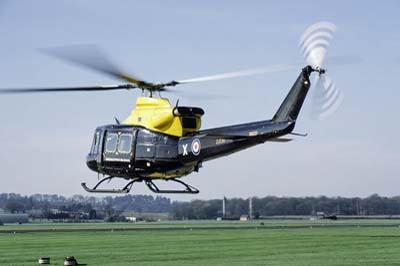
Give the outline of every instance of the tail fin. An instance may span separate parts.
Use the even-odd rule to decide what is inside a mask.
[[[309,77],[312,72],[315,71],[311,66],[306,66],[302,71],[286,97],[279,108],[275,115],[274,114],[273,120],[278,122],[285,121],[296,121],[299,113],[304,101],[308,91],[310,87],[310,82]]]

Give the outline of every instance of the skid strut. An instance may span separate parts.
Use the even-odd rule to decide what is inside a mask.
[[[191,194],[195,194],[200,193],[198,189],[180,180],[174,179],[169,179],[164,181],[172,181],[180,184],[184,186],[184,189],[180,190],[163,190],[158,187],[151,179],[135,178],[128,182],[123,188],[119,189],[100,189],[98,188],[102,183],[106,181],[110,182],[115,177],[109,176],[102,179],[92,188],[87,187],[86,183],[81,183],[82,187],[88,192],[93,193],[129,193],[133,185],[133,183],[138,182],[145,181],[145,183],[150,190],[155,193],[168,193]]]
[[[149,189],[155,193],[164,193],[187,194],[195,194],[199,193],[199,190],[196,188],[180,180],[174,179],[168,179],[165,181],[173,181],[181,184],[186,188],[182,190],[163,190],[159,189],[157,185],[151,180],[145,180],[145,184],[147,185]]]
[[[98,188],[103,182],[107,181],[111,181],[111,180],[116,177],[110,176],[109,176],[102,179],[92,188],[87,187],[85,182],[81,183],[81,185],[85,190],[86,191],[92,193],[129,193],[133,185],[133,183],[142,181],[142,179],[139,179],[137,178],[130,181],[121,189],[98,189]]]

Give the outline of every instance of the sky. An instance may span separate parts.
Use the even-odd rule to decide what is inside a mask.
[[[399,195],[400,180],[399,125],[398,121],[400,93],[398,86],[400,63],[400,3],[396,1],[142,1],[1,1],[0,2],[0,88],[74,86],[117,84],[121,82],[103,75],[44,55],[39,49],[80,44],[95,44],[127,72],[153,82],[176,80],[270,65],[303,62],[298,46],[298,38],[308,26],[318,21],[329,21],[337,25],[338,30],[326,57],[359,58],[351,64],[336,66],[327,64],[328,73],[345,95],[341,108],[331,117],[323,121],[312,120],[309,114],[310,102],[308,97],[296,125],[295,132],[308,133],[308,137],[297,137],[290,143],[266,143],[233,155],[205,163],[199,173],[192,174],[182,179],[201,190],[199,195],[167,195],[173,199],[182,200],[275,195],[280,196],[328,196],[363,197],[376,193],[386,196]],[[94,130],[97,126],[114,123],[114,116],[123,119],[129,115],[140,92],[133,91],[91,92],[0,96],[0,192],[28,194],[41,193],[55,193],[65,195],[81,194],[90,196],[79,185],[83,181],[94,185],[98,175],[87,168],[85,158],[90,148]],[[202,123],[203,129],[271,118],[294,82],[301,68],[301,63],[299,69],[280,73],[185,85],[177,88],[177,94],[167,94],[173,104],[179,97],[181,105],[201,106],[205,111]],[[136,184],[131,193],[151,194],[143,184]]]

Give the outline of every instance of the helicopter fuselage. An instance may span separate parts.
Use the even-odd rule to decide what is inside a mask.
[[[234,153],[267,141],[286,142],[292,140],[282,136],[292,133],[302,106],[311,84],[309,77],[314,71],[318,76],[317,80],[324,90],[317,93],[321,95],[315,102],[318,118],[326,117],[336,109],[344,97],[328,77],[321,77],[326,71],[321,68],[326,52],[326,48],[336,29],[334,23],[320,22],[309,27],[303,34],[299,42],[308,64],[301,71],[286,97],[273,117],[268,120],[223,127],[201,130],[202,118],[205,111],[198,107],[180,106],[178,101],[172,106],[168,98],[161,98],[161,93],[175,86],[191,83],[247,76],[293,69],[294,65],[278,65],[267,68],[245,70],[187,79],[153,83],[138,78],[122,71],[103,56],[96,48],[91,46],[79,47],[71,47],[64,49],[49,50],[49,54],[103,73],[129,83],[113,85],[65,87],[55,88],[38,88],[0,89],[1,94],[60,92],[86,92],[142,89],[142,96],[137,98],[135,107],[127,118],[121,122],[116,118],[116,124],[101,126],[96,129],[91,150],[87,156],[87,164],[90,169],[105,176],[91,188],[82,183],[82,187],[89,192],[118,193],[128,193],[135,182],[144,182],[151,191],[159,193],[196,193],[200,191],[178,178],[199,170],[204,162]],[[184,186],[184,190],[160,190],[153,181],[158,179],[177,182]],[[110,181],[114,178],[123,178],[129,180],[122,189],[101,189],[100,185],[106,181]],[[321,32],[324,32],[324,45],[320,45]]]
[[[294,126],[294,122],[287,121],[278,123],[271,120],[200,131],[185,137],[177,137],[150,130],[143,127],[123,125],[108,125],[97,128],[95,134],[92,147],[87,157],[87,165],[91,170],[107,175],[129,179],[133,178],[154,179],[167,179],[181,177],[201,168],[203,162],[221,157],[267,141],[280,141],[279,137],[290,132]]]
[[[82,186],[89,192],[129,192],[130,188],[134,182],[145,181],[147,186],[154,192],[175,193],[198,193],[198,190],[178,179],[200,169],[203,162],[218,158],[268,141],[281,142],[286,142],[292,139],[282,138],[293,131],[299,113],[310,86],[309,75],[316,70],[307,65],[302,71],[284,100],[272,119],[249,123],[202,130],[187,130],[185,135],[176,135],[184,131],[174,129],[170,135],[163,132],[158,125],[189,125],[193,128],[198,128],[200,124],[200,117],[203,113],[201,109],[187,107],[173,108],[168,105],[155,109],[148,109],[152,112],[161,110],[167,114],[161,118],[167,122],[160,123],[160,116],[136,114],[134,110],[131,120],[143,123],[138,125],[120,124],[101,126],[96,129],[92,146],[87,158],[87,164],[90,169],[106,176],[92,189],[88,188],[83,182]],[[122,190],[101,190],[97,187],[103,182],[116,177],[131,180]],[[171,180],[180,183],[187,188],[183,191],[159,190],[152,180],[156,179]],[[195,118],[197,123],[181,123],[184,118]],[[142,124],[149,120],[148,127]]]

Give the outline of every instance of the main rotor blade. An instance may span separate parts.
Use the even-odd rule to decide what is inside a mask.
[[[214,75],[200,77],[181,80],[176,81],[178,84],[191,83],[208,81],[234,78],[248,76],[265,74],[269,73],[286,71],[299,68],[295,65],[274,65],[274,66],[259,68],[250,69],[232,72],[230,72]]]
[[[67,92],[94,91],[99,91],[120,90],[124,89],[128,90],[132,89],[137,88],[137,87],[131,84],[125,84],[124,85],[120,85],[98,86],[78,87],[74,87],[52,88],[28,88],[6,89],[0,89],[0,94],[13,94],[30,93],[51,92]]]
[[[109,60],[108,60],[106,55],[99,50],[96,46],[92,45],[72,45],[74,46],[57,47],[41,49],[41,51],[48,55],[53,56],[59,59],[85,67],[100,72],[104,73],[114,78],[117,78],[134,84],[140,87],[150,88],[153,84],[144,81],[132,75],[130,75],[122,71],[114,64]]]
[[[224,73],[220,74],[213,75],[174,81],[167,83],[160,83],[167,86],[174,86],[180,84],[200,82],[227,79],[248,76],[266,74],[270,73],[288,71],[294,69],[300,69],[303,64],[302,62],[299,62],[295,64],[288,64],[274,65],[266,67],[256,68]],[[356,55],[348,55],[344,56],[333,56],[328,59],[330,65],[338,66],[350,64],[354,64],[362,62],[361,57]]]

